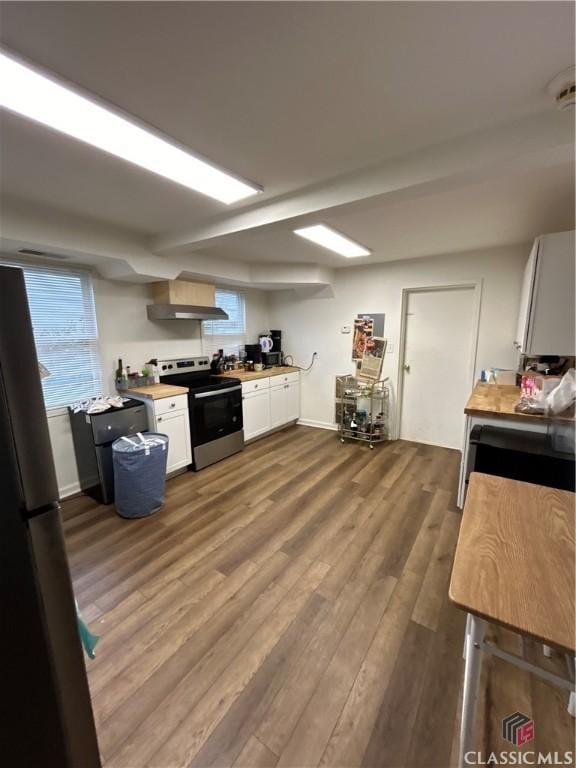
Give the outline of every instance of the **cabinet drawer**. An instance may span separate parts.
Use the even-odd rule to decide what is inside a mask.
[[[245,395],[250,393],[268,389],[270,385],[270,378],[266,377],[263,378],[245,382],[242,383],[242,394]]]
[[[188,408],[188,398],[186,394],[183,394],[172,397],[164,398],[154,401],[154,409],[156,416],[160,415],[183,410]]]
[[[270,387],[279,386],[285,384],[295,383],[299,381],[299,372],[293,372],[291,373],[283,374],[271,377],[270,382],[271,382]]]

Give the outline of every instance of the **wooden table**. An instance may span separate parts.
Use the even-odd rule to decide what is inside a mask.
[[[495,655],[574,693],[574,684],[500,649],[484,639],[486,621],[504,626],[571,655],[575,655],[575,565],[574,522],[575,494],[504,478],[473,473],[470,480],[455,557],[449,592],[450,599],[469,614],[464,648],[465,666],[460,748],[460,766],[465,765],[464,755],[472,749],[475,704],[483,652]]]

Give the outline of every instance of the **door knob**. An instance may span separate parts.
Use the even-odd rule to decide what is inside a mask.
[[[410,372],[410,365],[408,364],[409,365],[404,365],[404,371],[408,373]]]

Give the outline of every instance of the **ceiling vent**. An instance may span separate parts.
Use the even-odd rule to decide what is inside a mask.
[[[26,256],[39,257],[43,257],[52,259],[65,260],[69,257],[59,254],[49,253],[33,249],[24,248],[18,250],[18,254],[19,253]]]
[[[575,108],[576,102],[576,67],[571,67],[558,74],[549,84],[547,88],[548,92],[554,100],[558,109],[562,111]]]

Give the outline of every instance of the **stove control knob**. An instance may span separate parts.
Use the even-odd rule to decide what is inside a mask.
[[[169,367],[168,368],[169,370],[173,368],[173,365],[171,364],[167,366]]]
[[[167,368],[166,364],[165,366],[164,364],[162,367],[162,370],[166,370]]]

